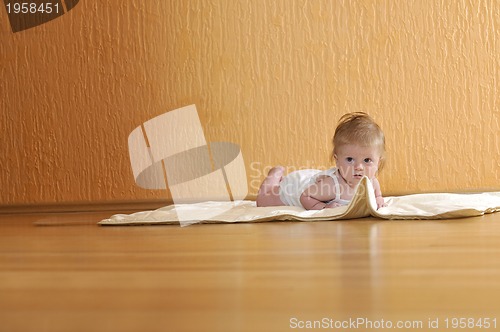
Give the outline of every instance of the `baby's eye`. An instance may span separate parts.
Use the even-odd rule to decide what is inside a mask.
[[[372,159],[370,158],[365,158],[364,161],[366,163],[371,163],[372,161]]]
[[[352,157],[348,157],[347,156],[346,161],[350,163],[353,162],[354,159]]]

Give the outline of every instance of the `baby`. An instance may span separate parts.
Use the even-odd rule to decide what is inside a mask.
[[[336,207],[348,204],[352,198],[361,179],[366,176],[370,179],[373,186],[378,208],[385,206],[379,183],[376,177],[378,171],[383,165],[385,150],[385,138],[381,129],[368,114],[360,112],[346,114],[340,119],[333,138],[333,148],[332,157],[335,161],[336,167],[323,171],[311,169],[299,170],[284,176],[284,168],[280,166],[272,168],[260,187],[257,198],[257,206],[263,207],[268,206],[281,206],[285,205],[302,207],[308,210],[316,210]]]

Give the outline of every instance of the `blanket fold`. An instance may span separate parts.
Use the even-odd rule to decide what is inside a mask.
[[[174,204],[152,211],[144,211],[127,215],[123,214],[117,214],[99,222],[99,225],[133,225],[156,224],[174,224],[185,226],[197,223],[227,223],[250,222],[289,221],[323,221],[353,219],[371,216],[384,219],[447,219],[477,216],[500,211],[500,192],[492,192],[472,194],[456,194],[448,193],[422,194],[388,197],[384,199],[388,206],[377,210],[372,184],[366,176],[360,181],[355,194],[348,206],[318,210],[305,210],[301,208],[288,206],[270,207],[256,207],[255,202],[246,200],[240,201],[212,201],[189,204]]]

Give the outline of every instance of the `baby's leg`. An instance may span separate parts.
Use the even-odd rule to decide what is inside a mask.
[[[281,166],[276,166],[271,169],[268,174],[266,178],[261,185],[259,189],[258,194],[256,201],[258,207],[273,206],[281,206],[285,205],[281,200],[279,196],[279,185],[284,173],[284,168]]]

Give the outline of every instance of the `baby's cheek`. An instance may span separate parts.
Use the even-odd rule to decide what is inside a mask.
[[[353,168],[348,166],[340,168],[341,175],[348,175],[353,173]]]
[[[375,177],[378,169],[377,167],[372,167],[370,168],[368,173],[370,178],[371,178]]]

